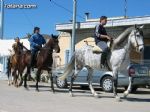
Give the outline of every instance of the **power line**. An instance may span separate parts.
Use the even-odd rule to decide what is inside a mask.
[[[58,7],[63,9],[71,14],[73,14],[73,11],[70,10],[61,5],[56,2],[52,0],[49,1]],[[84,19],[85,19],[85,18],[78,14],[77,15],[78,17]]]
[[[22,10],[23,13],[29,23],[32,27],[34,26],[32,22],[28,16],[25,12],[26,11]]]
[[[34,27],[34,26],[28,15],[25,13],[24,9],[22,9],[21,12],[22,12],[24,16],[27,20],[30,26]],[[15,0],[15,2],[19,2],[16,0]]]

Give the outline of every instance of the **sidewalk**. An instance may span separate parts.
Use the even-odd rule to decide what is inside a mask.
[[[6,73],[0,72],[0,80],[7,80],[7,74]]]

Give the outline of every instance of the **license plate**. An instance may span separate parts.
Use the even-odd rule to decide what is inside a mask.
[[[139,74],[146,75],[148,74],[148,72],[147,68],[140,68],[138,71]]]

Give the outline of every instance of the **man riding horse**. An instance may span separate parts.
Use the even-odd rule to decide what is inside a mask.
[[[15,86],[18,86],[17,82],[17,78],[15,78],[19,76],[15,73],[19,70],[20,63],[19,65],[20,61],[20,59],[23,54],[23,49],[28,50],[25,46],[24,47],[22,42],[21,44],[19,37],[17,37],[13,40],[15,40],[15,42],[12,46],[12,52],[10,49],[11,54],[9,59],[8,57],[8,67],[7,65],[8,69],[8,72],[7,70],[8,74],[8,83],[10,86],[10,79],[9,78],[11,73],[11,69],[13,69],[12,75],[14,78],[14,80],[13,81]]]
[[[35,27],[34,29],[34,33],[29,39],[30,44],[31,56],[31,67],[34,68],[34,64],[35,58],[37,54],[37,52],[42,48],[42,44],[43,46],[46,42],[44,38],[40,33],[40,28],[39,27]]]
[[[101,62],[101,66],[103,66],[104,67],[106,63],[107,53],[108,55],[109,49],[107,45],[107,42],[112,40],[113,39],[109,36],[108,35],[104,27],[105,24],[106,26],[107,22],[107,17],[105,16],[101,16],[100,18],[100,22],[97,26],[96,24],[95,31],[95,35],[94,33],[95,41],[96,45],[102,49],[103,53],[102,52]]]
[[[20,38],[19,37],[15,37],[17,38],[14,38],[15,42],[12,46],[12,50],[11,59],[10,61],[12,61],[12,60],[15,56],[16,55],[20,54],[23,52],[23,48],[24,49],[28,50],[27,49],[23,44],[23,43],[20,42]]]

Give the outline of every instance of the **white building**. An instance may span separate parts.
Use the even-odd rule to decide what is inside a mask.
[[[12,44],[14,43],[14,39],[10,39],[12,40],[0,40],[0,78],[3,77],[3,76],[6,72],[7,63],[7,59],[10,55],[10,50],[12,50]],[[20,42],[22,42],[24,46],[26,46],[29,50],[30,47],[28,39],[21,39]]]

